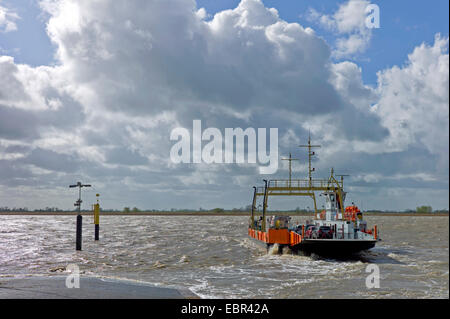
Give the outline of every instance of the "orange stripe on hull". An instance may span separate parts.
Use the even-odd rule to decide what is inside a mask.
[[[265,242],[272,244],[276,243],[281,244],[290,244],[290,232],[286,229],[269,229],[267,235],[267,241]]]
[[[302,242],[302,236],[294,232],[290,232],[289,230],[285,229],[269,229],[268,232],[257,231],[252,229],[248,229],[248,235],[251,237],[269,244],[282,244],[294,246]]]
[[[293,246],[294,246],[302,242],[302,236],[294,232],[290,232],[290,245]]]

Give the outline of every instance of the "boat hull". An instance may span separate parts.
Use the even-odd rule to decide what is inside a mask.
[[[289,248],[294,251],[301,251],[307,253],[314,253],[319,255],[336,256],[350,255],[356,253],[373,248],[378,240],[357,240],[349,239],[345,240],[333,239],[305,239],[299,244]]]
[[[340,256],[338,257],[348,256],[375,247],[377,240],[357,240],[349,239],[345,240],[335,239],[305,239],[300,243],[294,246],[282,244],[270,244],[260,240],[250,237],[252,241],[263,247],[269,251],[271,248],[273,253],[274,245],[278,245],[278,253],[282,253],[283,249],[286,247],[295,254],[299,253],[307,255],[314,253],[314,254],[324,256]]]

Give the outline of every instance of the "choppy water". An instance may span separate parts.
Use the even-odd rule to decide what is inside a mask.
[[[247,217],[157,216],[101,216],[100,241],[94,242],[92,216],[83,217],[83,251],[75,251],[75,216],[0,216],[0,277],[32,274],[61,275],[68,264],[77,264],[83,273],[88,274],[143,281],[162,286],[187,288],[202,297],[213,298],[449,298],[449,217],[367,217],[369,225],[377,224],[383,240],[373,249],[352,260],[320,259],[286,254],[282,255],[271,255],[247,238]],[[374,262],[380,269],[380,288],[366,289],[366,266]],[[293,220],[304,221],[302,217],[293,217]]]

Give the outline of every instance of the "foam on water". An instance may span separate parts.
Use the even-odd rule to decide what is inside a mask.
[[[2,216],[3,221],[0,225],[0,276],[23,275],[64,275],[67,264],[75,263],[87,274],[140,281],[162,286],[191,288],[194,293],[206,298],[353,298],[358,297],[381,298],[448,298],[448,218],[439,220],[439,227],[431,233],[423,230],[434,229],[435,217],[416,217],[412,224],[409,217],[368,217],[368,224],[379,224],[383,240],[374,248],[347,260],[326,259],[294,255],[287,248],[279,255],[277,246],[268,252],[247,238],[246,217],[224,217],[202,216],[179,217],[149,216],[142,217],[104,216],[101,220],[100,242],[95,242],[92,224],[86,222],[83,227],[83,250],[76,253],[74,240],[75,230],[75,220],[73,216],[44,216],[40,217]],[[372,262],[379,266],[381,278],[381,289],[370,289],[365,288],[366,266]]]

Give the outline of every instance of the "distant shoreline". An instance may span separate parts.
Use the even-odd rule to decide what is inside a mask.
[[[250,212],[207,212],[209,211],[201,212],[169,212],[150,212],[146,211],[138,212],[120,212],[102,211],[99,215],[106,216],[249,216]],[[0,215],[23,216],[74,216],[78,214],[77,212],[73,211],[42,212],[24,212],[0,211]],[[388,212],[384,213],[378,212],[365,212],[364,216],[430,216],[428,217],[437,216],[449,216],[449,213],[402,213]],[[266,215],[274,215],[303,216],[307,217],[312,215],[311,213],[297,212],[267,212]],[[93,215],[93,212],[83,212],[80,214],[88,216]]]

